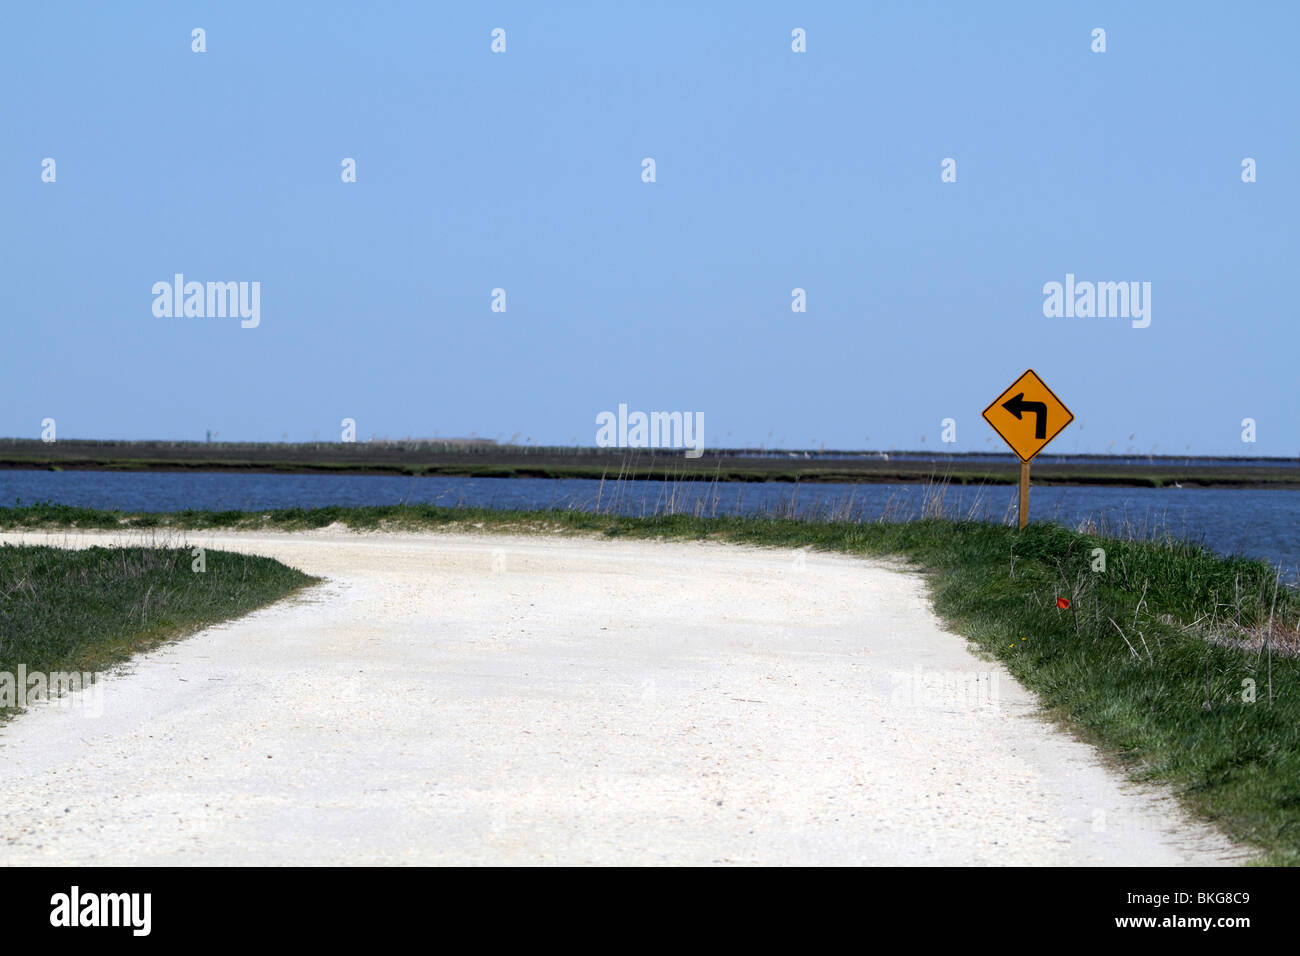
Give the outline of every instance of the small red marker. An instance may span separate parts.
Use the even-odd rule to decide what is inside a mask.
[[[1058,597],[1056,600],[1056,606],[1060,609],[1069,609],[1070,605],[1069,599],[1065,598]]]

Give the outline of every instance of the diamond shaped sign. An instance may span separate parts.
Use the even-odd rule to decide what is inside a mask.
[[[1073,420],[1073,415],[1031,368],[1021,376],[983,411],[983,416],[1023,462],[1029,462],[1058,434]]]

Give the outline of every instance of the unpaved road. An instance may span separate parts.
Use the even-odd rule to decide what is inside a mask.
[[[187,534],[190,544],[270,555],[328,580],[304,595],[152,652],[101,684],[101,715],[76,700],[36,706],[0,729],[0,864],[712,864],[1223,864],[1245,858],[1212,829],[1187,821],[1165,795],[1126,784],[1085,746],[1037,719],[1032,698],[999,667],[976,658],[933,618],[919,576],[855,558],[704,544],[481,535],[356,534],[329,529],[305,534]],[[0,541],[76,545],[136,542],[123,534],[2,534]]]

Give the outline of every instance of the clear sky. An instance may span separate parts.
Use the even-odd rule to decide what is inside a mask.
[[[0,435],[37,437],[49,416],[63,438],[338,440],[342,417],[356,418],[358,437],[477,436],[591,446],[601,410],[702,411],[707,446],[1002,449],[979,412],[1030,365],[1077,415],[1050,451],[1290,455],[1300,452],[1297,350],[1300,181],[1300,3],[572,3],[546,3],[36,3],[7,6],[0,44],[3,352]],[[155,317],[153,285],[178,273],[193,281],[260,281],[260,325],[244,329],[237,318]],[[1044,317],[1043,285],[1076,280],[1151,282],[1151,320]],[[939,445],[941,419],[957,420],[957,444]],[[1257,420],[1257,444],[1241,443],[1244,417]],[[806,289],[807,312],[792,313],[792,289]],[[955,158],[957,182],[941,182],[942,160]],[[343,159],[356,159],[356,183],[341,182]],[[1242,183],[1243,158],[1255,159],[1257,182]],[[206,53],[192,52],[192,29],[205,29]],[[793,29],[806,30],[806,53],[791,51]],[[506,290],[506,312],[492,312],[492,289]],[[656,182],[642,182],[643,158],[655,159]],[[1093,53],[1093,28],[1105,29],[1106,52]],[[496,27],[506,30],[506,52],[491,52]],[[42,182],[44,158],[55,159],[55,182]]]

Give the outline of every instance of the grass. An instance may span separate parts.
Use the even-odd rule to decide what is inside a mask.
[[[38,470],[165,471],[381,475],[405,477],[527,478],[600,480],[621,469],[624,480],[659,481],[687,478],[727,482],[925,484],[941,479],[960,485],[1015,485],[1019,480],[1016,466],[959,466],[922,463],[882,465],[873,462],[853,467],[820,462],[795,467],[779,462],[748,466],[732,463],[725,466],[713,459],[689,465],[676,461],[666,464],[573,464],[481,463],[469,461],[416,463],[304,461],[254,461],[235,459],[136,459],[76,458],[54,464],[47,460],[0,458],[0,468],[33,468]],[[1066,486],[1246,488],[1300,488],[1300,472],[1277,469],[1184,469],[1175,467],[1039,465],[1034,479],[1039,486]]]
[[[31,674],[102,672],[131,656],[214,623],[237,617],[296,591],[315,579],[268,558],[209,550],[203,555],[205,571],[195,572],[193,551],[178,547],[123,547],[74,550],[54,547],[0,545],[0,674],[9,674],[16,685],[20,664]],[[18,711],[0,700],[0,723]],[[11,685],[10,702],[19,698]]]
[[[301,530],[341,524],[356,530],[473,530],[485,532],[535,532],[722,542],[903,558],[928,577],[937,613],[986,654],[1001,661],[1061,723],[1098,745],[1134,778],[1169,785],[1189,809],[1214,822],[1236,840],[1262,848],[1265,864],[1300,865],[1300,595],[1279,582],[1277,571],[1256,560],[1219,556],[1186,541],[1140,539],[1124,529],[1069,529],[1043,522],[1021,530],[994,523],[935,517],[943,508],[941,497],[925,518],[911,522],[803,521],[782,517],[697,517],[686,513],[639,518],[574,511],[520,512],[412,506],[159,514],[128,514],[43,505],[0,510],[0,528],[201,528]]]
[[[759,454],[742,449],[708,449],[697,459],[685,459],[681,450],[548,447],[421,440],[275,443],[61,440],[57,442],[0,438],[0,468],[65,470],[146,471],[182,471],[501,478],[600,479],[620,474],[624,480],[813,483],[928,483],[941,480],[964,485],[1002,485],[1018,483],[1019,464],[1009,452],[999,462],[940,450],[896,453],[891,461],[883,453],[843,452],[805,458],[802,452]],[[1034,474],[1037,485],[1300,488],[1300,459],[1225,459],[1213,464],[1192,464],[1188,457],[1150,455],[1140,462],[1124,456],[1105,456],[1088,462],[1035,461]]]

